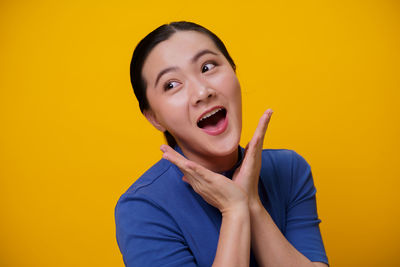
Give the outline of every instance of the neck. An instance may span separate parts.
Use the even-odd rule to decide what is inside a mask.
[[[214,172],[216,172],[220,173],[229,170],[234,167],[234,166],[238,160],[238,151],[239,147],[235,147],[237,148],[232,152],[227,155],[222,156],[218,156],[202,155],[198,153],[194,153],[193,151],[187,150],[183,147],[179,147],[181,148],[183,153],[189,160],[193,161]]]

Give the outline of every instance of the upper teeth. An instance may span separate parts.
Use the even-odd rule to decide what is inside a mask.
[[[199,122],[203,120],[208,118],[209,117],[213,115],[223,109],[221,108],[217,108],[219,109],[216,109],[205,114],[199,121]]]

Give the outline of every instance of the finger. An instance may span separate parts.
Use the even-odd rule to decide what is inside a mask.
[[[190,184],[190,183],[189,179],[185,176],[183,176],[182,179],[183,181]]]
[[[258,125],[251,141],[251,144],[252,142],[254,146],[257,146],[262,147],[263,141],[265,137],[266,131],[268,127],[269,122],[273,112],[272,109],[267,109],[261,117],[259,121]]]
[[[207,177],[206,173],[207,169],[196,163],[187,159],[169,146],[167,145],[163,145],[159,148],[164,152],[163,157],[165,159],[166,159],[177,166],[183,172],[187,179],[191,181],[192,179],[198,180],[199,178],[203,178]]]
[[[270,119],[273,113],[273,110],[271,109],[267,109],[261,117],[259,121],[259,123],[256,130],[258,136],[259,134],[262,138],[265,137],[266,131],[267,130]]]
[[[185,164],[191,177],[192,178],[198,181],[202,181],[209,182],[212,180],[211,176],[215,175],[215,173],[204,167],[192,161],[188,160]]]
[[[267,109],[263,114],[260,119],[257,127],[253,136],[248,145],[248,147],[246,150],[245,158],[244,158],[246,162],[249,160],[254,159],[255,156],[259,153],[261,153],[266,132],[268,125],[269,122],[273,112],[272,109]]]
[[[167,160],[179,167],[181,170],[188,171],[187,162],[188,160],[176,151],[169,146],[164,144],[160,147],[160,149],[163,153],[163,155],[162,157]]]

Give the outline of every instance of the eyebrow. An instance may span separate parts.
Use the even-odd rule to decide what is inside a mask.
[[[195,54],[190,61],[192,62],[190,63],[195,63],[199,58],[206,54],[218,55],[218,54],[208,49],[204,49]],[[178,70],[178,67],[168,67],[159,72],[159,73],[157,76],[154,87],[156,87],[161,77],[166,73]]]

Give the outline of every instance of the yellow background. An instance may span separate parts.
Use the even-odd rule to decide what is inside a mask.
[[[381,0],[369,1],[208,1],[42,1],[3,0],[0,4],[0,195],[1,208],[0,229],[0,266],[124,266],[115,239],[114,208],[118,197],[149,167],[161,157],[159,148],[164,139],[141,115],[130,85],[129,67],[132,51],[139,40],[158,25],[175,20],[190,20],[208,27],[224,40],[238,67],[238,75],[242,85],[244,106],[244,125],[242,145],[251,137],[259,117],[266,108],[273,108],[275,112],[268,131],[265,147],[294,149],[306,158],[312,167],[315,180],[322,233],[331,266],[400,266],[399,180],[400,30],[400,6],[398,1]]]

